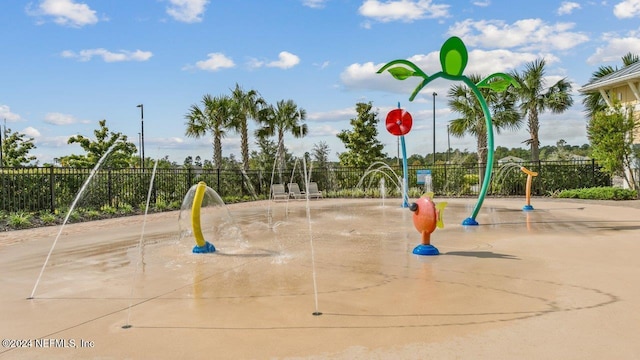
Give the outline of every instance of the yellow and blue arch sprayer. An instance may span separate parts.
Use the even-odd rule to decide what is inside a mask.
[[[194,253],[210,253],[216,251],[215,246],[205,240],[202,231],[200,218],[201,216],[201,209],[203,200],[207,187],[206,182],[200,181],[197,185],[191,210],[191,222],[193,233],[195,238],[196,244],[192,251]]]

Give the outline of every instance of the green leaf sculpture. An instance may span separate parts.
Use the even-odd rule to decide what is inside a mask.
[[[414,75],[415,73],[416,72],[410,70],[403,67],[393,67],[388,70],[392,75],[395,78],[399,80],[404,80]]]
[[[479,88],[488,88],[494,91],[501,92],[506,91],[509,86],[512,85],[517,88],[519,85],[516,80],[509,75],[502,73],[494,73],[475,85]]]
[[[429,76],[413,63],[407,60],[400,59],[391,61],[378,70],[378,75],[386,70],[397,80],[403,80],[415,76],[423,79],[410,95],[409,100],[413,101],[421,89],[436,78],[444,78],[450,80],[464,82],[473,92],[480,103],[485,117],[487,132],[487,144],[488,150],[487,165],[483,182],[479,197],[470,217],[463,221],[462,225],[479,225],[475,219],[481,207],[489,187],[494,159],[494,138],[492,122],[490,112],[484,98],[478,88],[487,88],[499,92],[507,90],[509,86],[519,87],[518,82],[506,73],[493,73],[475,85],[468,77],[463,74],[468,62],[468,53],[464,43],[459,37],[451,37],[445,41],[440,50],[440,57],[441,71]]]
[[[461,39],[457,37],[450,37],[442,46],[440,52],[440,61],[442,69],[447,75],[454,76],[461,76],[468,62],[468,53],[466,47]]]

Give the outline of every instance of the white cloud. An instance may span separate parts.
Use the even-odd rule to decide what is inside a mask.
[[[11,112],[10,107],[6,105],[0,105],[0,119],[5,120],[5,119],[9,122],[16,122],[23,121],[23,120],[20,115]]]
[[[275,67],[283,69],[287,69],[295,66],[300,63],[300,58],[293,54],[286,51],[279,52],[278,60],[270,62],[265,65],[268,67]]]
[[[389,0],[385,1],[371,0],[365,0],[359,9],[360,15],[368,18],[372,18],[381,22],[401,21],[406,22],[411,22],[422,19],[429,18],[440,18],[449,16],[449,5],[441,4],[435,4],[430,0]]]
[[[308,7],[313,8],[319,9],[320,8],[324,8],[325,4],[326,4],[327,0],[302,0],[303,5]]]
[[[217,71],[221,69],[228,68],[232,68],[236,66],[232,59],[228,57],[221,53],[210,53],[207,55],[209,59],[196,62],[196,67],[201,70],[210,71]],[[187,69],[191,67],[189,66],[184,68]]]
[[[578,3],[574,2],[564,1],[557,10],[557,14],[560,15],[566,15],[570,14],[576,9],[580,9],[581,5]]]
[[[587,63],[592,65],[604,62],[616,62],[621,63],[621,58],[629,52],[637,54],[640,53],[640,38],[633,33],[629,33],[626,37],[622,37],[615,33],[607,33],[603,35],[603,40],[606,44],[604,46],[596,48],[596,52],[587,59]]]
[[[55,125],[69,125],[79,123],[90,123],[87,121],[81,121],[77,120],[74,116],[66,114],[58,113],[49,113],[45,115],[44,122]]]
[[[355,107],[351,107],[324,112],[317,112],[311,113],[305,118],[311,122],[328,122],[343,121],[348,120],[357,116],[357,113]]]
[[[324,69],[330,66],[330,61],[325,61],[321,63],[315,63],[312,65],[319,67],[320,69]]]
[[[507,50],[492,50],[488,51],[482,50],[471,50],[469,53],[469,59],[465,73],[470,74],[474,73],[481,74],[486,76],[495,72],[509,72],[518,68],[541,57],[544,58],[547,64],[551,64],[560,60],[552,54],[548,54],[525,52],[515,52]]]
[[[65,58],[74,58],[80,61],[89,61],[94,57],[101,57],[106,62],[138,61],[147,61],[153,56],[152,52],[139,50],[131,51],[121,50],[118,52],[112,52],[102,48],[96,49],[85,49],[77,53],[70,50],[66,50],[61,53],[61,56]]]
[[[152,138],[144,141],[147,144],[152,145],[156,147],[164,149],[169,148],[182,148],[182,146],[185,142],[183,138],[177,137],[170,137],[168,138]],[[204,144],[210,146],[210,142],[204,141]],[[206,137],[202,140],[207,140]]]
[[[167,8],[166,12],[173,18],[178,21],[189,23],[200,22],[202,21],[202,16],[205,11],[205,8],[209,1],[210,0],[169,0],[171,5]]]
[[[41,133],[36,129],[30,126],[25,128],[20,132],[28,136],[33,138],[37,138],[41,136]]]
[[[615,5],[614,10],[614,15],[618,18],[627,18],[640,17],[640,0],[624,0]]]
[[[64,26],[76,27],[80,27],[97,23],[98,19],[94,10],[91,10],[89,6],[83,3],[76,3],[72,0],[43,0],[35,10],[31,9],[30,4],[26,10],[28,15],[37,16],[50,16],[54,18],[53,21],[57,24]]]
[[[261,60],[253,58],[249,59],[248,64],[249,68],[271,67],[275,67],[283,69],[287,69],[295,66],[300,63],[300,58],[293,54],[286,51],[279,52],[279,59],[277,60],[268,62]]]
[[[500,20],[485,20],[475,21],[468,19],[451,26],[448,31],[448,35],[453,35],[463,38],[467,46],[471,45],[492,48],[509,48],[518,47],[525,51],[542,50],[568,50],[590,39],[583,33],[569,31],[575,27],[575,23],[564,23],[548,24],[540,19],[523,19],[510,24]]]
[[[490,5],[491,3],[491,1],[490,0],[487,0],[483,1],[475,1],[474,0],[473,5],[481,7],[486,7]]]
[[[323,125],[319,126],[315,126],[310,128],[307,135],[310,137],[331,136],[336,136],[340,131],[329,125]],[[343,119],[343,120],[347,120],[351,118],[345,118],[347,119]]]

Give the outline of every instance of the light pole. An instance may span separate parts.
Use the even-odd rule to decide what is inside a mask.
[[[435,123],[436,116],[435,111],[435,101],[437,94],[436,92],[433,92],[433,140],[433,165],[435,168],[436,160],[436,142]]]
[[[141,166],[141,168],[143,163],[142,160],[142,153],[141,138],[141,134],[142,133],[138,132],[138,145],[139,151],[138,149],[140,161]]]
[[[141,166],[143,173],[144,171],[144,160],[145,156],[144,149],[144,121],[143,108],[143,104],[140,104],[136,106],[141,109],[141,152],[142,156],[141,161]]]
[[[448,124],[447,127],[447,145],[448,143],[447,152],[447,163],[449,163],[450,159],[450,128]]]

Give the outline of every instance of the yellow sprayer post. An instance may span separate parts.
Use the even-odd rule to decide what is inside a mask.
[[[206,243],[202,232],[200,220],[200,212],[205,192],[207,187],[206,183],[201,181],[197,185],[193,202],[192,207],[191,216],[191,220],[193,232],[196,241],[197,247],[204,247]]]
[[[522,165],[521,169],[526,175],[527,173],[526,192],[526,204],[523,209],[524,210],[533,210],[533,208],[530,203],[531,192],[532,178],[533,177],[538,175],[538,173],[527,169],[523,166]]]

